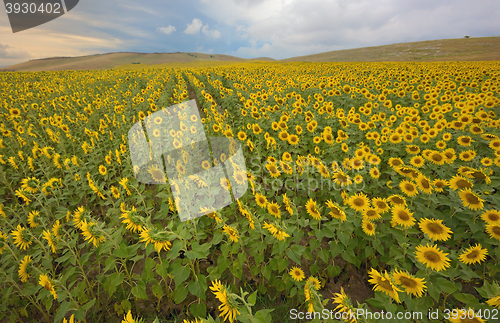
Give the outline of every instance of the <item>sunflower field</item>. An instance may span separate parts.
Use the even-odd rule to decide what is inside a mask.
[[[385,63],[267,63],[259,62],[216,67],[42,72],[2,72],[0,80],[0,322],[296,322],[498,322],[500,318],[500,190],[500,62]],[[245,194],[234,203],[208,215],[182,222],[168,181],[157,168],[147,171],[160,185],[139,183],[130,156],[129,129],[155,112],[194,99],[207,137],[229,137],[241,143],[247,171],[228,175],[249,186]],[[189,127],[169,132],[181,148],[190,145],[182,139]],[[200,165],[205,169],[214,166],[213,159]],[[230,190],[229,181],[220,182],[222,189]]]

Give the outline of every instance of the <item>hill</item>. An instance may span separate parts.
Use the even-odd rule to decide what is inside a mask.
[[[141,53],[120,52],[114,53],[100,54],[76,57],[59,57],[36,59],[21,63],[1,68],[0,71],[44,71],[67,70],[83,70],[99,69],[122,68],[131,66],[135,68],[144,66],[149,67],[158,65],[184,63],[210,62],[215,65],[228,62],[244,62],[250,60],[232,56],[219,54],[183,53],[179,52],[171,53]],[[259,61],[275,61],[271,58],[258,58]]]
[[[500,60],[500,37],[482,37],[480,38],[468,38],[436,40],[402,43],[387,45],[352,49],[332,51],[304,56],[288,58],[280,61],[287,62],[296,62],[300,61],[319,62],[369,62],[392,61],[481,61]]]
[[[276,62],[297,62],[301,61],[316,62],[370,62],[393,61],[483,61],[500,60],[500,37],[482,37],[480,38],[470,38],[435,40],[404,43],[333,51],[284,59]],[[169,53],[143,53],[119,52],[117,53],[100,54],[77,57],[57,57],[31,60],[27,62],[0,68],[0,71],[40,71],[105,69],[116,68],[120,69],[166,67],[200,67],[239,63],[254,61],[277,61],[271,58],[263,57],[252,59],[245,59],[233,56],[217,54],[185,53],[181,52]]]

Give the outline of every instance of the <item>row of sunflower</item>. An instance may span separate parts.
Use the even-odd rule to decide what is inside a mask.
[[[1,304],[3,316],[23,322],[23,316],[48,322],[100,320],[111,310],[133,323],[131,310],[140,316],[195,319],[218,316],[225,321],[277,321],[271,309],[263,309],[256,299],[287,300],[287,305],[311,313],[331,309],[344,314],[367,308],[395,312],[458,308],[472,309],[477,321],[487,321],[486,310],[500,306],[500,291],[497,286],[500,231],[500,198],[496,189],[500,164],[499,122],[496,112],[499,102],[499,65],[493,62],[473,63],[255,64],[200,68],[113,71],[6,73],[0,75],[3,89],[0,95],[0,174],[5,185],[0,188],[0,284],[5,292]],[[179,222],[173,193],[160,164],[145,170],[153,185],[138,183],[129,155],[128,129],[154,112],[189,99],[191,89],[195,94],[207,137],[227,136],[241,141],[246,163],[246,175],[239,169],[226,169],[228,177],[240,185],[248,184],[247,193],[231,206],[187,222]],[[348,294],[354,291],[344,284],[352,274],[363,278],[369,291],[357,299],[361,304],[355,308]],[[181,149],[183,133],[193,133],[193,127],[182,126],[169,134]],[[207,169],[230,157],[225,155],[202,161],[200,168]],[[182,174],[189,163],[187,154],[176,168]],[[220,180],[223,191],[233,190],[228,180]],[[197,175],[192,178],[200,188],[207,184]],[[155,303],[149,310],[142,305]],[[157,117],[151,123],[162,124]]]

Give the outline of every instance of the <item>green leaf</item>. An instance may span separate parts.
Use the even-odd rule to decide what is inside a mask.
[[[248,297],[247,302],[249,305],[254,306],[256,301],[257,291],[254,292]]]
[[[349,248],[342,252],[342,258],[346,261],[350,263],[356,265],[354,266],[359,267],[360,263],[361,263],[357,256],[355,254],[353,249],[351,248]]]
[[[187,265],[185,266],[179,266],[173,270],[172,274],[174,277],[175,284],[176,288],[187,279],[190,275],[190,270],[188,266]]]
[[[134,286],[131,290],[132,293],[136,298],[141,299],[148,299],[148,297],[146,291],[146,285],[144,281],[142,280],[138,280],[136,286]]]
[[[189,308],[190,313],[191,311],[192,316],[200,318],[205,318],[207,313],[207,311],[206,304],[202,302],[200,304],[196,303],[192,304]]]
[[[165,268],[165,263],[157,263],[155,267],[156,271],[162,278],[166,279],[168,276],[168,272],[166,266]]]
[[[112,256],[110,256],[106,259],[105,264],[104,272],[108,271],[115,268],[115,258]]]
[[[63,319],[66,313],[71,309],[71,305],[70,302],[64,301],[61,304],[61,305],[54,318],[54,322],[61,322]]]
[[[450,294],[454,293],[457,289],[454,283],[450,281],[445,279],[446,278],[439,277],[436,281],[439,289],[448,294]]]
[[[185,256],[192,260],[197,259],[205,259],[207,256],[209,252],[210,246],[210,244],[206,243],[208,244],[199,245],[199,243],[195,242],[193,242],[192,246],[191,244],[192,250],[185,252]]]
[[[322,260],[323,262],[328,263],[330,254],[329,250],[327,248],[323,248],[318,251],[318,255]]]
[[[152,286],[152,290],[153,294],[156,298],[161,299],[161,298],[164,294],[164,292],[161,286],[157,284]]]
[[[207,284],[206,277],[202,275],[198,275],[198,281],[192,281],[194,280],[189,281],[188,285],[188,289],[191,294],[200,298],[204,300],[206,299],[206,291],[208,287]]]
[[[180,302],[184,301],[188,294],[188,289],[183,286],[176,286],[176,288],[174,292],[174,302],[177,304],[182,303]]]
[[[340,231],[336,233],[339,239],[345,247],[348,247],[350,239],[351,239],[351,234],[345,231]]]
[[[334,241],[330,241],[329,246],[330,244],[330,250],[332,257],[333,258],[337,257],[345,248],[343,245],[339,244]]]
[[[315,238],[311,238],[309,241],[309,246],[312,253],[320,244],[320,242]]]
[[[85,311],[89,310],[93,305],[94,307],[95,301],[96,303],[96,298],[93,298],[92,300],[88,302],[84,305],[81,308]]]
[[[31,283],[26,283],[24,286],[24,288],[21,293],[23,296],[27,296],[35,294],[41,287],[41,286],[37,284],[38,285],[29,284]]]

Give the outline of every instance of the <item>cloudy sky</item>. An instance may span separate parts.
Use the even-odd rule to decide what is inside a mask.
[[[61,17],[34,28],[13,34],[3,5],[0,11],[0,66],[6,66],[32,59],[59,56],[79,56],[91,54],[126,51],[147,53],[160,52],[195,52],[225,54],[246,58],[266,56],[279,59],[327,51],[426,40],[460,38],[466,35],[473,37],[500,36],[500,1],[496,0],[265,0],[194,0],[172,1],[150,0],[81,0],[76,7]]]

